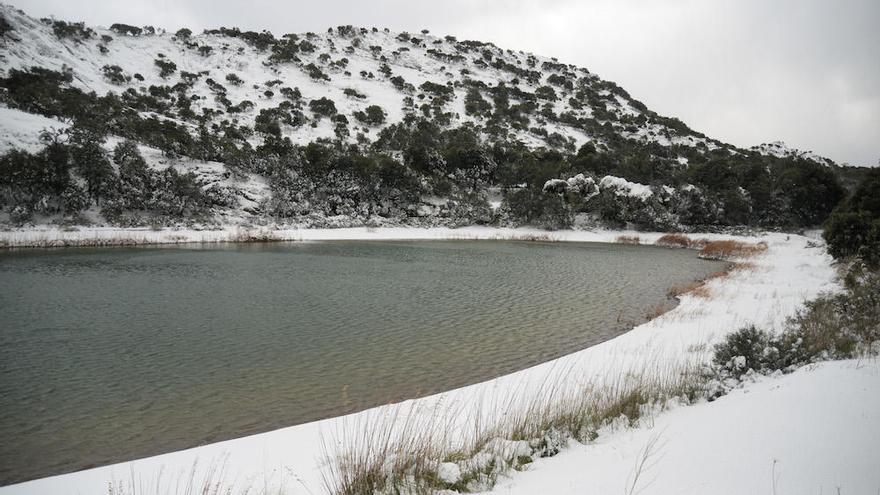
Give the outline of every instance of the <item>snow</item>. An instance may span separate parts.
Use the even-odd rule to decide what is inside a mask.
[[[40,139],[40,135],[43,130],[55,130],[66,129],[68,125],[57,120],[9,108],[5,106],[0,106],[0,153],[4,153],[12,149],[23,149],[32,153],[41,150],[45,145]]]
[[[444,462],[439,465],[438,470],[438,475],[439,479],[448,484],[455,484],[461,477],[461,469],[456,463],[448,462]]]
[[[608,175],[602,178],[598,185],[602,189],[611,188],[615,189],[616,196],[625,196],[637,198],[644,201],[653,196],[653,192],[649,186],[629,181],[623,178]]]
[[[242,125],[252,126],[261,109],[278,106],[285,99],[279,92],[280,87],[299,88],[306,104],[312,99],[327,97],[334,101],[339,112],[349,118],[352,142],[360,131],[374,138],[383,127],[402,120],[406,111],[403,98],[412,95],[417,106],[427,101],[419,99],[420,89],[411,94],[397,90],[379,70],[381,63],[387,63],[395,76],[401,76],[416,88],[426,81],[454,85],[454,99],[446,107],[455,126],[476,120],[464,113],[464,99],[468,88],[462,83],[466,78],[493,86],[501,83],[532,93],[546,81],[512,83],[513,73],[491,67],[475,65],[472,60],[482,57],[479,51],[459,52],[456,46],[441,37],[417,35],[423,42],[418,45],[397,39],[398,32],[357,32],[360,46],[353,46],[353,39],[337,33],[322,33],[312,37],[300,33],[301,40],[307,38],[317,47],[313,53],[299,53],[300,63],[273,64],[268,62],[270,51],[259,51],[239,38],[194,33],[190,41],[213,49],[207,57],[160,29],[155,35],[125,36],[101,27],[94,27],[95,37],[85,40],[60,40],[53,33],[51,27],[8,6],[0,5],[0,12],[14,27],[9,39],[0,40],[4,53],[0,61],[0,76],[13,68],[20,69],[38,65],[52,70],[73,69],[75,87],[101,95],[110,92],[121,93],[128,89],[145,90],[151,86],[175,85],[183,70],[192,73],[209,72],[194,83],[189,93],[200,97],[191,103],[196,114],[207,108],[223,110],[206,82],[209,77],[223,85],[232,104],[248,100],[254,103],[254,109],[224,116]],[[718,147],[712,141],[699,136],[683,135],[656,122],[624,127],[617,121],[614,128],[625,138],[668,146],[673,145]],[[322,118],[314,128],[308,123],[295,129],[286,126],[282,131],[298,145],[334,136],[333,124]],[[534,114],[532,123],[552,134],[557,132],[577,147],[595,139],[578,127],[548,121]],[[353,113],[373,104],[381,106],[387,113],[386,124],[365,129],[353,117]],[[118,85],[110,83],[102,74],[104,65],[118,65],[129,77],[139,73],[145,80],[134,80]],[[561,99],[553,105],[555,113],[570,112],[587,118],[593,113],[588,104],[578,110],[568,104],[571,93],[558,89]],[[608,110],[620,115],[638,116],[631,99],[615,94]],[[532,147],[547,145],[542,138],[524,129],[510,129],[512,137]],[[515,66],[526,68],[523,56],[487,45],[495,57]],[[177,65],[177,72],[166,79],[161,78],[154,63],[160,53]],[[304,67],[312,62],[330,77],[329,81],[311,79]],[[427,52],[432,49],[463,56],[463,60],[442,61]],[[352,88],[368,96],[363,101],[344,96],[345,88]],[[225,81],[226,75],[232,73],[240,77],[244,83],[236,86]],[[272,89],[274,95],[266,97],[267,81],[282,80],[282,84]],[[536,72],[548,58],[534,55]],[[331,64],[343,58],[349,60],[344,70]],[[591,75],[585,79],[590,85],[602,83],[599,78]],[[331,56],[327,63],[318,59],[323,53]],[[370,46],[382,47],[380,53],[371,53]],[[360,76],[361,71],[374,74],[373,78]],[[586,71],[574,69],[571,78]],[[113,41],[103,42],[100,36],[110,36]],[[522,103],[516,98],[511,98],[511,104]]]
[[[797,157],[812,161],[819,164],[828,166],[833,164],[833,161],[810,151],[802,151],[790,147],[785,143],[781,141],[775,141],[770,143],[765,143],[752,147],[751,150],[766,156],[772,156],[780,158],[789,157]]]
[[[752,322],[761,328],[778,329],[805,301],[824,291],[837,289],[830,256],[809,237],[773,233],[737,239],[768,244],[766,252],[750,260],[755,266],[709,282],[712,298],[698,298],[685,295],[677,308],[610,341],[525,370],[457,390],[337,418],[332,418],[200,447],[0,488],[0,494],[92,493],[105,491],[109,481],[137,479],[150,484],[161,478],[166,485],[187,476],[195,464],[198,477],[217,462],[223,462],[228,479],[241,484],[256,484],[287,488],[289,493],[321,493],[322,442],[357,430],[357,425],[376,424],[377,419],[413,415],[416,421],[439,417],[453,428],[468,428],[466,410],[519,394],[532,397],[549,380],[601,383],[628,372],[639,372],[651,363],[664,363],[663,369],[673,370],[676,364],[703,363],[712,344],[724,335]],[[700,435],[688,433],[685,420],[672,420],[664,434],[671,440],[681,438],[680,450],[700,452],[706,464],[725,455],[740,462],[755,438],[735,433],[738,427],[729,423],[731,417],[749,426],[764,420],[783,429],[785,421],[798,421],[795,414],[777,417],[771,390],[753,397],[764,398],[743,413],[731,398],[658,416],[655,421],[693,414],[711,415],[704,408],[726,420],[698,430]],[[280,238],[304,241],[343,239],[524,239],[544,236],[554,241],[613,242],[620,235],[638,235],[642,243],[654,243],[662,233],[606,231],[555,231],[469,227],[460,229],[340,229],[261,231]],[[0,233],[0,242],[18,245],[61,238],[71,242],[128,238],[146,242],[222,241],[241,233],[232,229],[212,231],[154,231],[138,229],[82,229],[73,233],[48,229]],[[816,477],[841,463],[836,456],[849,447],[829,437],[817,424],[797,423],[800,436],[814,435],[828,446],[813,452],[815,462],[810,467]],[[628,459],[634,444],[640,446],[645,442],[625,443],[642,430],[606,437],[594,448],[605,448],[602,455]],[[871,438],[863,420],[855,422],[837,421],[842,431],[834,432],[843,441],[859,435]],[[522,483],[552,481],[546,474],[556,460],[537,462]],[[849,396],[835,410],[854,415],[872,402],[856,403],[863,399]],[[800,468],[781,452],[780,472],[797,473]],[[573,458],[580,449],[563,449],[559,463]],[[515,490],[521,481],[517,477],[497,488]],[[738,473],[743,470],[728,463],[714,467],[716,473],[726,468]],[[580,486],[587,492],[590,486],[567,482],[559,491]],[[862,460],[855,460],[848,473],[859,473]],[[706,446],[705,438],[719,438],[725,442]],[[699,237],[722,240],[731,236],[708,234]],[[754,469],[759,460],[749,460],[748,467]],[[845,394],[845,386],[831,392]],[[795,443],[788,450],[796,449],[804,443]],[[730,413],[718,412],[731,405]],[[592,467],[582,463],[580,471]]]
[[[500,480],[491,493],[508,495],[544,493],[556,494],[627,493],[635,474],[635,467],[649,446],[645,467],[636,481],[633,493],[738,495],[743,494],[860,494],[876,493],[880,486],[880,449],[880,364],[876,361],[850,361],[824,362],[781,377],[768,377],[709,403],[677,408],[650,418],[643,427],[631,430],[605,431],[594,444],[584,445],[574,442],[555,457],[536,460],[526,472],[514,472]]]

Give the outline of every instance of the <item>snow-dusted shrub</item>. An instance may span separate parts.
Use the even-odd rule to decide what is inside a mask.
[[[2,14],[0,14],[0,37],[4,37],[13,30],[12,26]]]
[[[83,22],[73,22],[69,23],[61,20],[53,20],[52,25],[53,32],[59,39],[70,39],[79,42],[92,38],[95,34],[95,33],[92,29],[85,26]]]
[[[573,221],[573,215],[562,198],[554,194],[546,194],[541,191],[530,188],[524,188],[511,191],[505,195],[501,207],[509,222],[515,225],[530,225],[553,230],[570,227]]]
[[[228,73],[225,77],[226,81],[228,82],[234,86],[241,86],[244,82],[237,74],[233,73]]]
[[[159,75],[164,79],[168,78],[171,75],[177,70],[177,65],[173,61],[167,60],[163,58],[158,58],[154,60],[154,65],[159,68]]]
[[[379,105],[370,105],[362,111],[356,111],[352,114],[357,120],[371,126],[379,125],[385,122],[386,114],[384,110]]]
[[[325,74],[322,70],[313,63],[309,63],[303,67],[311,79],[318,81],[320,80],[329,81],[331,80],[329,76]]]
[[[112,84],[120,85],[128,83],[131,79],[131,77],[125,73],[121,67],[117,65],[104,65],[102,68],[102,72],[105,78]]]
[[[730,375],[738,378],[750,370],[763,371],[767,368],[767,360],[766,355],[771,342],[771,336],[766,332],[758,329],[754,326],[748,326],[729,334],[724,341],[715,346],[713,362],[716,366]]]
[[[317,118],[326,117],[331,117],[337,113],[337,111],[334,101],[325,97],[321,97],[321,98],[309,101],[309,108]]]

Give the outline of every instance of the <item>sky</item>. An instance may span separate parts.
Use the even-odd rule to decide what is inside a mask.
[[[587,68],[601,77],[615,82],[659,114],[676,117],[711,137],[743,147],[780,140],[795,148],[813,151],[844,164],[878,166],[880,156],[880,0],[442,0],[430,2],[411,0],[277,0],[10,0],[32,16],[47,16],[105,26],[118,22],[175,29],[186,26],[194,30],[222,26],[254,30],[268,29],[277,35],[289,32],[326,31],[327,27],[348,24],[414,32],[427,28],[434,34],[492,42],[502,48],[531,52]]]

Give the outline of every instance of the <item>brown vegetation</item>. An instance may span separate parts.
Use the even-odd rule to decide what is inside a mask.
[[[704,244],[698,254],[700,258],[718,260],[728,260],[736,258],[745,258],[755,256],[763,252],[767,249],[767,244],[763,242],[755,243],[751,243],[734,240],[718,240],[716,241],[709,241]]]
[[[615,242],[622,244],[640,244],[641,242],[639,236],[621,235],[616,237]]]
[[[679,233],[673,233],[669,234],[666,234],[660,237],[655,243],[657,245],[667,247],[691,248],[693,241],[688,237]]]

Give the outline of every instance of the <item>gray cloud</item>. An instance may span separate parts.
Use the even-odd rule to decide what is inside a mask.
[[[351,24],[414,31],[426,28],[435,33],[493,42],[502,47],[533,52],[586,67],[607,79],[614,80],[657,112],[679,118],[706,134],[744,147],[775,139],[852,164],[875,165],[880,155],[880,3],[875,0],[737,0],[634,0],[626,2],[611,0],[448,0],[444,2],[327,0],[306,2],[194,0],[189,1],[153,0],[121,2],[117,0],[92,0],[86,9],[81,3],[57,0],[29,0],[19,5],[35,16],[49,15],[103,25],[119,22],[175,28],[185,26],[197,29],[225,25],[257,30],[265,28],[277,33],[326,30],[330,25]]]

